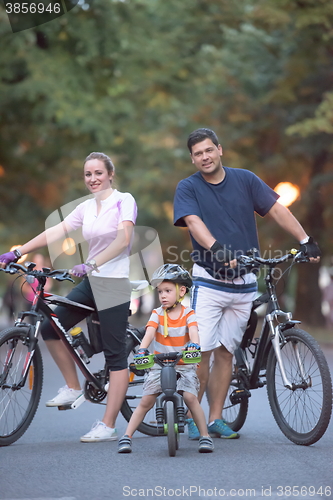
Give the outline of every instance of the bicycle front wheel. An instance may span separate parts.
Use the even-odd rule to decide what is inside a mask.
[[[121,408],[121,413],[128,423],[132,415],[141,400],[144,380],[144,370],[138,370],[134,367],[133,360],[133,355],[138,346],[135,343],[132,337],[128,336],[127,339],[127,353],[129,369],[129,384],[126,396]],[[157,423],[155,413],[155,407],[147,412],[143,422],[139,425],[138,429],[141,433],[152,436],[158,436]]]
[[[176,430],[175,423],[175,418],[174,405],[172,401],[167,401],[165,404],[165,419],[167,426],[168,445],[169,455],[170,456],[174,457],[178,448],[178,434]]]
[[[287,378],[292,385],[291,389],[285,387],[273,347],[270,351],[267,363],[267,389],[270,406],[274,417],[281,430],[289,440],[299,445],[310,445],[318,441],[324,434],[329,424],[332,408],[332,384],[329,370],[326,359],[317,342],[306,332],[300,329],[292,328],[284,332],[286,342],[281,348],[281,356]]]
[[[6,446],[12,444],[22,436],[29,426],[34,416],[38,406],[41,394],[43,377],[43,367],[41,353],[38,345],[36,346],[34,355],[32,359],[24,386],[20,386],[23,370],[29,355],[29,343],[27,340],[28,329],[22,327],[20,328],[10,328],[0,333],[0,446]]]

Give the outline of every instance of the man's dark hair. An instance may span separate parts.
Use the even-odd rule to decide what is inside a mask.
[[[211,130],[207,128],[199,128],[191,133],[188,138],[187,145],[190,152],[191,154],[192,152],[192,147],[196,144],[205,140],[205,139],[209,139],[213,142],[214,146],[215,144],[218,148],[219,142],[218,138],[214,131]]]

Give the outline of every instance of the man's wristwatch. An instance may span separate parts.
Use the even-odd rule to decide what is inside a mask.
[[[93,269],[93,270],[98,272],[98,269],[96,261],[93,259],[92,259],[88,261],[87,260],[86,265],[87,265]]]
[[[301,246],[302,245],[308,243],[310,238],[308,235],[307,237],[302,240],[299,242]]]

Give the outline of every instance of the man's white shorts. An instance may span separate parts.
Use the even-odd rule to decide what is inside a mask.
[[[247,325],[251,310],[253,301],[257,295],[256,291],[241,293],[222,291],[204,286],[196,285],[194,281],[192,292],[192,306],[195,311],[198,324],[201,349],[203,352],[212,350],[222,345],[233,354],[235,350],[239,345]],[[250,276],[246,275],[247,281],[255,280],[255,275]]]

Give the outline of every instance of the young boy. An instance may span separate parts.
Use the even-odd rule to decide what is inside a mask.
[[[149,353],[148,348],[152,341],[155,340],[155,353],[166,353],[172,351],[180,351],[186,347],[190,349],[200,349],[197,324],[194,311],[181,305],[181,301],[192,285],[192,281],[188,272],[179,265],[167,264],[156,270],[152,278],[151,284],[157,287],[161,307],[153,311],[147,325],[146,332],[137,355],[145,355]],[[196,365],[184,365],[181,360],[177,365],[176,369],[179,376],[177,383],[177,390],[183,394],[183,398],[195,421],[200,433],[198,452],[203,453],[211,453],[214,448],[213,442],[208,433],[204,412],[197,398],[199,383],[196,373]],[[127,427],[125,434],[119,441],[118,448],[118,453],[130,453],[132,449],[132,435],[143,420],[146,414],[154,406],[157,396],[161,393],[160,378],[160,368],[155,364],[148,374],[143,386],[143,396],[138,406],[134,412]]]

